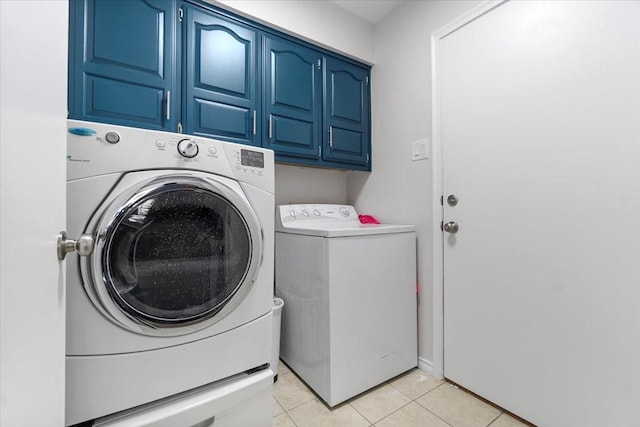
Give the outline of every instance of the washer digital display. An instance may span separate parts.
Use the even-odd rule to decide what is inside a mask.
[[[246,166],[264,168],[264,153],[249,150],[241,149],[241,165]]]

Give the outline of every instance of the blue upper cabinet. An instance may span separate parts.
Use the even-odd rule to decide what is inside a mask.
[[[276,161],[304,165],[346,169],[371,170],[370,147],[370,106],[369,67],[222,10],[201,0],[70,0],[69,65],[69,118],[197,135],[244,144],[274,149]]]
[[[178,101],[176,73],[176,13],[175,2],[164,0],[79,0],[70,2],[70,21],[69,114],[71,118],[164,130],[176,130]]]
[[[325,57],[325,95],[323,147],[323,160],[366,166],[370,171],[370,105],[369,70],[332,57]]]
[[[184,117],[184,132],[191,134],[205,136],[243,144],[261,145],[259,71],[257,67],[258,61],[258,34],[256,30],[199,7],[186,4],[182,5],[184,17],[184,53],[185,59],[184,88],[185,94]]]
[[[277,160],[284,156],[289,160],[293,158],[319,159],[319,147],[321,134],[322,102],[322,57],[321,53],[296,43],[268,34],[264,39],[264,91],[264,124],[266,136],[263,146],[275,150]]]

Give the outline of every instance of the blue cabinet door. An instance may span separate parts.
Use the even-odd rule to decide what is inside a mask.
[[[287,40],[269,35],[264,38],[264,124],[266,136],[263,146],[276,150],[276,159],[282,156],[297,158],[319,159],[319,150],[321,126],[322,92],[322,80],[321,65],[322,55],[318,52]]]
[[[185,24],[184,47],[186,67],[184,75],[185,85],[184,129],[186,133],[205,136],[243,144],[260,145],[261,139],[259,100],[260,93],[257,64],[258,47],[258,31],[204,9],[183,3]]]
[[[177,112],[179,95],[176,91],[176,2],[169,0],[80,0],[70,2],[70,55],[69,112],[71,118],[154,129],[175,130],[177,123]]]
[[[326,56],[325,61],[325,96],[323,146],[323,160],[358,165],[368,166],[370,170],[370,105],[369,70],[335,58]]]

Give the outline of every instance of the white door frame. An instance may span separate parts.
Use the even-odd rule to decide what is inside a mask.
[[[440,91],[439,60],[440,41],[448,35],[494,9],[507,2],[509,0],[488,0],[467,12],[452,22],[433,33],[431,37],[432,93],[432,142],[432,186],[433,230],[433,255],[432,259],[433,283],[433,346],[432,375],[437,378],[444,378],[444,281],[444,238],[440,225],[443,220],[443,207],[441,203],[441,196],[443,196],[443,160],[442,155]]]

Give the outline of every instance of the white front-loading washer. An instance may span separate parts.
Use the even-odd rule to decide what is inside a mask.
[[[274,163],[272,151],[197,137],[80,121],[69,121],[67,164],[67,233],[77,239],[78,252],[67,255],[66,425],[73,425],[196,389],[240,376],[263,375],[271,358],[274,221]],[[265,424],[270,424],[271,412],[267,411]]]
[[[416,366],[417,361],[416,243],[415,225],[361,224],[352,205],[279,205],[276,215],[276,294],[284,300],[281,337],[280,356],[328,405],[334,406]]]

